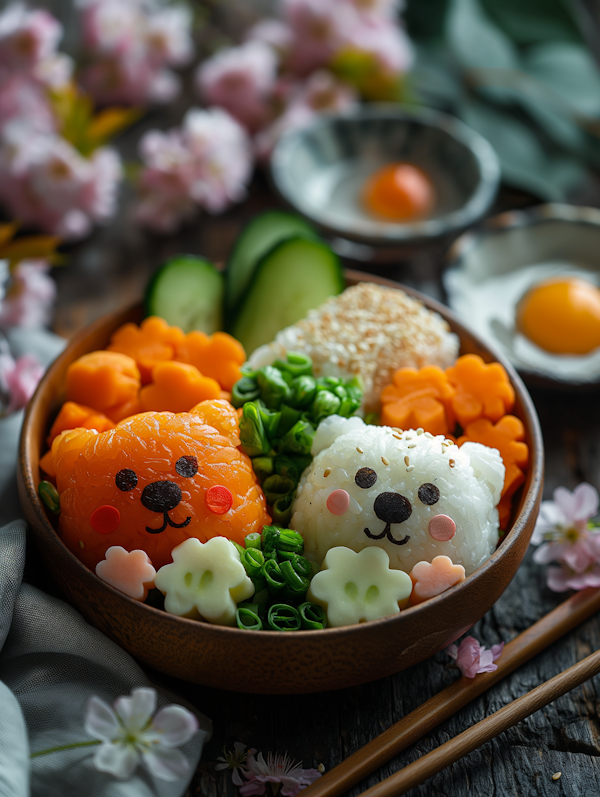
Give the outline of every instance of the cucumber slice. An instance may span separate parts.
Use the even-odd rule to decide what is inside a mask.
[[[244,346],[248,356],[258,347],[273,340],[277,332],[305,317],[308,311],[321,305],[328,297],[340,293],[346,286],[338,257],[322,241],[297,236],[282,241],[267,253],[258,264],[246,296],[242,301],[232,328],[232,333]]]
[[[181,327],[186,333],[195,330],[200,330],[208,334],[222,329],[223,317],[224,275],[209,261],[200,257],[189,255],[179,255],[165,262],[153,276],[146,291],[145,304],[148,315],[157,315],[166,320],[169,324]]]
[[[251,280],[256,264],[275,244],[283,239],[294,235],[303,234],[310,236],[316,235],[314,228],[300,217],[283,211],[274,210],[263,213],[253,218],[246,226],[238,237],[227,263],[225,297],[225,306],[227,314],[231,317],[237,305],[242,298]]]

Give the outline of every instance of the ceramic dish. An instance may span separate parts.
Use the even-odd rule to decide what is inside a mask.
[[[285,134],[277,144],[271,159],[271,172],[274,185],[286,202],[328,234],[368,246],[385,247],[426,242],[462,231],[477,221],[487,212],[497,192],[500,170],[495,152],[484,138],[455,118],[433,111],[393,105],[366,106],[340,115],[322,115],[311,125]],[[360,197],[365,181],[381,167],[397,161],[408,161],[429,175],[438,197],[430,216],[422,220],[405,223],[382,221],[370,216],[362,207]]]
[[[107,316],[82,332],[49,368],[27,409],[21,438],[19,488],[25,514],[43,564],[67,599],[94,625],[147,665],[180,678],[220,688],[262,693],[316,692],[346,687],[373,680],[417,664],[457,639],[489,610],[512,579],[527,549],[541,500],[543,476],[543,445],[536,412],[523,384],[509,364],[507,369],[516,393],[515,413],[524,423],[531,456],[529,470],[516,507],[512,526],[496,552],[463,582],[440,595],[395,616],[358,625],[314,631],[286,632],[245,631],[181,618],[136,602],[99,579],[66,548],[53,528],[38,497],[39,470],[38,464],[47,431],[62,399],[66,367],[82,354],[106,346],[112,332],[125,322],[142,320],[142,310],[140,306]],[[498,357],[438,303],[410,289],[404,290],[444,316],[461,340],[461,351],[478,353],[488,362]],[[395,283],[356,272],[347,272],[348,285],[368,280],[392,287],[401,287]]]
[[[594,388],[600,385],[600,348],[587,355],[558,355],[545,352],[518,332],[515,325],[515,309],[518,302],[529,288],[542,280],[560,276],[581,277],[600,288],[600,209],[550,204],[523,211],[508,212],[489,219],[479,232],[465,234],[455,242],[448,255],[449,268],[443,276],[449,304],[459,317],[468,319],[468,325],[489,344],[498,348],[530,384],[570,389]]]

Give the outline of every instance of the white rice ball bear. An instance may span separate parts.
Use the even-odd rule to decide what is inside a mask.
[[[431,562],[437,555],[446,555],[456,564],[462,564],[469,575],[493,553],[498,542],[499,519],[496,507],[503,487],[505,467],[498,451],[477,443],[465,443],[460,448],[444,437],[417,430],[400,431],[392,428],[366,425],[355,417],[346,421],[333,416],[319,426],[312,451],[314,460],[303,474],[292,509],[291,527],[301,533],[305,541],[305,555],[320,565],[329,549],[336,546],[345,546],[357,552],[369,546],[379,546],[389,554],[391,567],[409,573],[417,562]]]

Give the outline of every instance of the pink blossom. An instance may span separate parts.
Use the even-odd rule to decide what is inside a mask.
[[[358,103],[358,97],[353,88],[337,79],[332,73],[325,70],[320,70],[312,73],[301,87],[293,101],[293,104],[303,104],[317,112],[330,112],[347,110]]]
[[[41,85],[54,90],[66,88],[72,80],[74,68],[74,62],[68,55],[61,53],[57,53],[37,63],[34,71],[34,75]]]
[[[243,128],[223,110],[217,108],[207,110],[193,109],[188,112],[181,128],[165,132],[153,131],[146,133],[139,146],[145,164],[138,183],[139,199],[135,214],[139,222],[160,232],[171,232],[200,208],[213,212],[220,212],[232,203],[243,199],[252,168],[252,160],[249,140]]]
[[[404,31],[395,20],[383,17],[366,20],[356,15],[341,33],[342,45],[364,53],[369,53],[386,73],[393,74],[403,74],[409,70],[413,61],[413,50],[409,39]]]
[[[254,145],[257,158],[262,161],[268,160],[276,143],[285,132],[303,127],[308,125],[314,120],[316,113],[309,105],[302,103],[293,104],[277,118],[275,122],[268,127],[261,131],[255,136]]]
[[[62,27],[56,19],[45,10],[28,10],[22,2],[13,2],[0,13],[0,65],[8,67],[12,70],[32,71],[38,63],[52,56],[55,51],[62,34]]]
[[[368,19],[392,18],[397,15],[402,5],[398,0],[346,0],[358,13]]]
[[[470,636],[462,640],[461,645],[452,644],[446,650],[447,654],[456,661],[456,665],[463,675],[469,678],[473,678],[477,673],[488,672],[493,672],[498,668],[495,663],[501,655],[504,646],[504,642],[494,646],[489,650],[479,644],[479,642],[474,638]]]
[[[203,98],[208,104],[222,107],[247,128],[253,131],[263,126],[269,117],[269,94],[275,83],[277,67],[276,54],[270,46],[257,40],[221,51],[201,65],[196,74],[197,85]]]
[[[6,398],[5,407],[2,414],[7,415],[24,407],[32,396],[44,372],[43,368],[35,356],[28,354],[23,355],[16,360],[11,355],[7,344],[3,343],[0,347],[0,390]]]
[[[326,67],[339,47],[342,39],[341,34],[351,23],[356,14],[349,4],[329,3],[318,0],[283,0],[283,11],[285,20],[293,32],[294,38],[289,56],[289,67],[299,75],[305,75],[315,69]]]
[[[282,785],[281,794],[285,797],[294,797],[301,790],[315,782],[322,775],[315,769],[302,769],[301,765],[288,757],[287,753],[283,755],[267,753],[266,762],[261,752],[256,757],[252,754],[248,755],[246,765],[241,769],[247,781],[240,789],[241,797],[250,797],[250,795],[261,795],[265,793],[267,783]]]
[[[120,163],[117,156],[107,150],[97,150],[90,159],[86,159],[65,140],[55,135],[42,135],[19,119],[8,123],[0,133],[0,199],[9,209],[12,215],[27,223],[69,239],[81,237],[88,233],[94,221],[102,221],[114,212],[117,183],[120,177]]]
[[[245,37],[246,41],[259,41],[270,46],[281,55],[285,56],[291,45],[293,37],[293,33],[290,27],[284,22],[280,20],[272,18],[265,18],[257,23],[248,30]]]
[[[242,786],[244,782],[241,777],[240,772],[248,756],[253,756],[257,751],[253,748],[246,750],[246,745],[239,742],[234,742],[234,751],[229,751],[223,748],[223,755],[217,757],[217,763],[214,770],[218,771],[228,769],[232,770],[232,782],[237,786]]]
[[[597,514],[600,502],[597,490],[587,483],[582,483],[572,492],[563,487],[554,490],[553,501],[543,501],[531,540],[532,544],[539,546],[532,557],[538,565],[557,561],[561,567],[548,568],[547,583],[549,588],[555,591],[562,591],[600,585],[600,531],[589,529],[589,519]]]
[[[56,285],[48,273],[50,266],[45,260],[23,260],[17,264],[10,278],[10,285],[5,295],[0,301],[0,326],[43,327],[49,322],[52,306],[56,293]]]
[[[87,63],[81,71],[80,82],[98,103],[143,104],[150,102],[161,103],[172,100],[180,90],[180,79],[168,68],[183,66],[193,58],[194,49],[191,33],[191,15],[185,7],[163,7],[159,4],[133,0],[124,3],[119,0],[77,0],[80,8]]]
[[[46,92],[38,82],[25,73],[4,71],[0,69],[0,128],[4,127],[10,121],[18,118],[26,119],[29,126],[38,132],[47,133],[53,133],[56,129],[56,120],[49,104]]]

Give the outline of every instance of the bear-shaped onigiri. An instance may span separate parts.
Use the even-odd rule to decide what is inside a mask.
[[[437,555],[446,555],[456,564],[462,564],[469,575],[493,553],[498,542],[499,528],[497,505],[504,482],[504,464],[498,451],[477,443],[465,443],[460,448],[443,436],[434,436],[422,430],[406,430],[366,425],[358,418],[343,420],[332,415],[318,429],[313,447],[314,460],[302,476],[293,506],[291,527],[301,533],[305,541],[305,555],[320,565],[330,547],[345,546],[358,552],[369,546],[380,546],[390,555],[390,567],[409,572],[418,561],[431,562]]]

